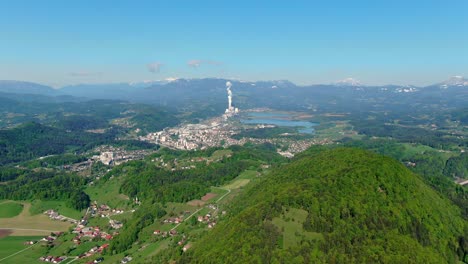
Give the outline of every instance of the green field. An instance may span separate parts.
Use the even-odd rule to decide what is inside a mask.
[[[0,203],[0,218],[9,218],[14,217],[18,215],[22,212],[23,209],[23,205],[22,204],[11,201],[8,201]]]
[[[66,206],[64,201],[50,201],[34,200],[31,204],[30,212],[32,216],[33,215],[41,214],[45,211],[51,209],[55,210],[59,212],[59,214],[75,219],[80,219],[83,215],[83,213],[71,208]]]
[[[222,149],[224,150],[218,150],[213,153],[210,158],[211,160],[215,160],[223,158],[225,156],[232,155],[232,150],[226,149]]]
[[[27,248],[31,245],[24,245],[24,242],[32,240],[37,241],[43,237],[29,236],[10,236],[8,237],[0,238],[0,263],[31,263],[32,259],[37,259],[43,251],[39,245],[34,245],[29,249],[28,249],[23,252],[11,257],[8,257],[11,255]],[[33,258],[29,258],[29,257],[32,253]],[[37,248],[40,250],[33,250]]]
[[[303,224],[306,219],[307,215],[307,211],[301,209],[289,208],[287,212],[281,217],[277,217],[273,218],[272,222],[283,234],[283,248],[287,248],[296,245],[301,242],[302,239],[321,239],[322,235],[318,233],[308,232],[303,229]]]
[[[237,177],[228,184],[223,186],[222,188],[225,189],[237,189],[242,187],[248,184],[251,180],[255,178],[257,174],[257,172],[253,170],[247,170],[243,172]]]
[[[120,188],[125,177],[115,177],[108,180],[103,185],[98,183],[95,185],[89,186],[85,191],[90,197],[91,201],[96,201],[100,204],[106,204],[113,208],[120,208],[124,209],[128,208],[129,203],[131,202],[128,197],[124,195],[119,193]]]
[[[356,139],[358,139],[362,136],[356,134],[352,132],[352,127],[349,123],[349,121],[342,121],[340,122],[328,122],[320,123],[320,125],[316,127],[315,128],[315,137],[320,140],[322,139],[339,140],[343,138],[344,137],[350,137]]]
[[[24,207],[22,211],[19,215],[13,217],[7,218],[0,218],[0,227],[12,230],[13,232],[10,236],[38,236],[48,234],[53,231],[64,231],[68,229],[72,225],[68,222],[56,221],[51,220],[47,215],[41,214],[31,215],[30,211],[31,205],[30,203],[22,202]]]

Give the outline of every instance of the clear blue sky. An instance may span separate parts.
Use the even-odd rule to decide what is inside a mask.
[[[39,82],[57,86],[76,83],[156,80],[171,77],[199,78],[206,77],[237,78],[247,80],[287,79],[300,84],[329,83],[352,76],[366,84],[380,84],[387,83],[423,85],[441,81],[453,75],[468,75],[468,0],[454,1],[399,1],[311,1],[155,1],[24,1],[16,0],[0,2],[0,79],[13,79]]]

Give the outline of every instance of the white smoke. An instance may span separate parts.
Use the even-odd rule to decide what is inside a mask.
[[[231,110],[232,106],[232,92],[230,88],[232,87],[232,83],[229,81],[226,82],[226,87],[228,95],[228,110]]]

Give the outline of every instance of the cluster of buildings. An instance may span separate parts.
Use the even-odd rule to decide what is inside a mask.
[[[79,225],[79,226],[75,227],[73,231],[71,232],[77,235],[73,240],[74,244],[81,244],[81,239],[85,237],[92,239],[95,238],[100,238],[106,240],[111,240],[114,236],[110,234],[101,230],[98,226],[94,227],[83,227]],[[118,234],[119,233],[114,233],[114,235]]]
[[[182,216],[180,217],[170,218],[166,218],[168,219],[163,220],[163,223],[168,224],[166,223],[178,224],[183,222],[183,220]]]
[[[132,160],[142,159],[152,151],[148,150],[127,150],[111,146],[101,146],[93,150],[100,153],[100,155],[96,155],[91,158],[94,161],[99,161],[106,165],[118,165],[126,162]]]
[[[208,213],[204,216],[201,215],[197,217],[198,222],[205,223],[206,223],[208,228],[213,228],[216,224],[217,223],[216,220],[215,221],[210,213]]]
[[[92,248],[86,252],[80,255],[79,258],[85,258],[95,255],[93,254],[101,253],[107,248],[109,247],[109,244],[104,244],[100,246],[96,246]],[[99,263],[104,259],[101,257],[97,259],[98,261],[99,262],[93,261],[95,263]],[[101,261],[99,261],[100,259]]]
[[[225,120],[226,114],[221,117],[216,117],[199,124],[187,124],[171,128],[167,128],[161,131],[150,133],[144,136],[140,136],[138,140],[146,141],[170,148],[182,150],[192,150],[223,146],[225,147],[233,145],[243,145],[248,142],[260,144],[263,143],[269,143],[283,145],[288,145],[287,151],[278,151],[279,154],[288,157],[292,157],[296,153],[302,152],[312,145],[323,144],[328,144],[333,141],[326,139],[322,140],[314,139],[298,140],[286,137],[270,138],[249,138],[245,137],[237,139],[231,137],[240,132],[243,127],[235,122]],[[258,124],[252,128],[259,129],[275,126],[271,125],[266,125]]]
[[[125,150],[121,148],[117,148],[112,146],[103,145],[105,146],[100,146],[93,150],[93,152],[99,152],[99,155],[95,155],[88,159],[88,160],[72,164],[66,165],[61,166],[61,170],[62,169],[75,172],[80,172],[88,170],[94,163],[99,161],[106,165],[118,165],[126,162],[131,160],[142,159],[152,151],[150,150]]]
[[[109,221],[109,225],[114,229],[119,229],[123,227],[123,223],[119,221],[111,219]]]
[[[125,264],[129,262],[133,259],[131,256],[127,256],[125,257],[121,260],[121,264]]]
[[[296,140],[290,140],[288,141],[289,147],[287,151],[288,152],[294,155],[294,154],[299,153],[304,151],[313,145],[325,145],[333,143],[333,141],[329,139],[309,139],[305,140],[300,140],[294,141]]]
[[[184,150],[204,149],[205,148],[226,145],[226,141],[232,140],[229,138],[234,134],[233,127],[228,124],[227,119],[239,113],[239,109],[233,106],[232,101],[232,90],[231,92],[232,82],[226,82],[226,86],[228,97],[228,106],[223,116],[221,117],[211,119],[202,124],[187,124],[179,127],[171,128],[167,128],[162,131],[148,134],[139,138],[140,140],[152,142],[166,147]]]
[[[63,169],[75,172],[79,172],[84,171],[90,168],[92,165],[94,161],[92,159],[88,159],[88,160],[77,163],[72,164],[68,165],[63,165],[62,167]]]
[[[222,121],[221,117],[211,119],[204,123],[198,124],[188,124],[172,128],[167,128],[161,131],[142,136],[138,139],[145,141],[147,141],[171,148],[185,150],[203,149],[205,148],[226,145],[226,143],[235,132],[232,127],[227,123]]]
[[[164,238],[170,236],[174,236],[178,234],[178,233],[175,229],[171,229],[173,230],[167,231],[155,230],[153,233],[154,235],[163,237]]]
[[[68,258],[65,256],[55,256],[57,257],[51,256],[43,256],[39,258],[39,261],[47,262],[52,263],[60,263]]]
[[[69,221],[70,223],[77,224],[78,222],[77,220],[61,215],[56,211],[51,209],[48,210],[43,213],[48,216],[49,216],[50,219],[60,221]]]
[[[43,242],[51,243],[54,242],[57,238],[58,237],[64,233],[62,232],[54,232],[50,235],[46,236],[41,239],[42,243]]]
[[[95,202],[89,207],[89,211],[88,211],[91,217],[108,217],[112,215],[115,215],[124,213],[124,210],[120,209],[113,209],[108,206],[109,205],[103,204],[99,205]]]

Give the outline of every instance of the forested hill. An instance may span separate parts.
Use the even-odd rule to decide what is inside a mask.
[[[468,261],[467,224],[461,217],[460,210],[425,184],[421,178],[393,159],[361,150],[345,148],[338,148],[309,154],[276,171],[248,189],[233,202],[229,219],[221,223],[194,244],[193,249],[184,253],[178,263],[455,263],[459,261]]]

